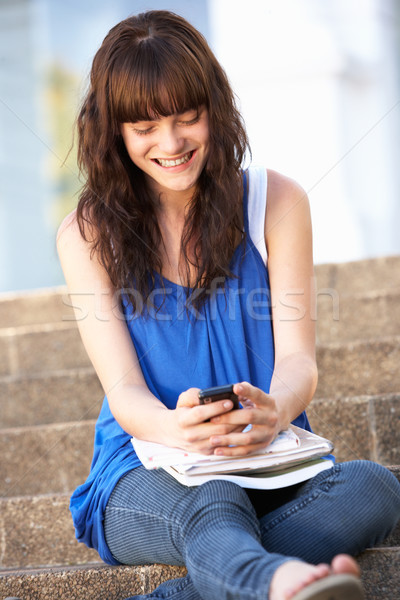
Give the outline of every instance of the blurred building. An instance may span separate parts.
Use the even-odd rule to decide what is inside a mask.
[[[287,174],[301,183],[310,196],[314,230],[314,254],[316,262],[344,261],[400,253],[400,195],[400,114],[400,0],[336,0],[332,3],[321,0],[249,0],[244,11],[242,0],[219,0],[210,4],[212,31],[216,52],[228,71],[239,97],[252,143],[254,161]]]
[[[59,270],[55,260],[54,243],[54,226],[48,220],[54,199],[51,196],[50,183],[45,176],[45,167],[51,145],[41,101],[43,93],[43,80],[40,67],[41,49],[36,38],[38,21],[31,0],[1,0],[0,5],[0,290],[6,290],[46,286],[60,280]]]

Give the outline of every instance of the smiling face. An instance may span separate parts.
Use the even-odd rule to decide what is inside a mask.
[[[198,109],[188,110],[183,113],[158,117],[153,120],[139,121],[132,123],[122,123],[121,132],[128,154],[133,162],[145,175],[148,184],[152,191],[159,194],[169,192],[188,192],[193,193],[208,156],[209,130],[208,112],[204,106]]]

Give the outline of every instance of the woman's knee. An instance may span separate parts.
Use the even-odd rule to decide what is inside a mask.
[[[359,460],[341,464],[343,474],[346,478],[348,483],[357,488],[361,488],[366,494],[382,499],[389,507],[391,504],[399,517],[400,511],[400,484],[396,477],[385,467],[375,462],[364,460]]]
[[[223,526],[236,524],[254,532],[259,534],[259,524],[256,512],[244,489],[237,485],[231,482],[223,480],[212,480],[196,488],[196,492],[191,499],[191,519],[198,520],[202,517],[214,522],[215,526]]]
[[[377,531],[377,537],[375,543],[382,541],[390,532],[394,528],[400,517],[400,484],[396,477],[386,468],[379,464],[369,461],[350,461],[352,462],[342,464],[343,470],[343,474],[347,477],[348,489],[352,489],[351,495],[357,497],[357,502],[359,510],[364,512],[366,518]]]
[[[366,548],[379,544],[387,536],[396,524],[400,511],[400,485],[394,476],[382,466],[368,461],[354,461],[346,463],[338,463],[330,470],[321,473],[301,487],[296,497],[284,507],[278,509],[262,520],[264,547],[272,552],[289,553],[309,562],[330,561],[336,554],[345,552],[356,556]]]

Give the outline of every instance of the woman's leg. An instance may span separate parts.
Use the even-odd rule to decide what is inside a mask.
[[[146,564],[155,562],[179,565],[185,564],[188,570],[188,577],[164,583],[146,598],[172,598],[176,600],[234,600],[267,600],[270,582],[277,568],[294,557],[266,552],[262,546],[259,522],[245,491],[230,482],[213,481],[197,487],[190,488],[183,486],[162,470],[146,471],[142,466],[128,474],[118,483],[108,503],[105,514],[105,534],[110,550],[118,561],[125,564]]]
[[[330,470],[321,473],[295,490],[295,496],[284,505],[266,514],[260,520],[263,546],[270,552],[282,554],[290,554],[310,563],[330,562],[336,554],[345,553],[355,556],[368,547],[372,547],[382,541],[395,526],[400,516],[400,485],[396,478],[386,469],[378,464],[367,461],[353,461],[337,464]]]

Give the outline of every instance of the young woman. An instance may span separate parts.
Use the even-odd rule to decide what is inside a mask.
[[[79,160],[87,178],[76,212],[65,218],[58,235],[59,252],[69,291],[81,294],[79,325],[82,339],[107,394],[96,427],[93,463],[88,479],[72,495],[71,508],[78,539],[96,550],[110,564],[162,563],[187,566],[187,577],[167,582],[146,598],[170,598],[174,600],[253,599],[362,599],[359,569],[352,556],[382,540],[393,527],[399,514],[400,487],[393,476],[379,465],[360,461],[338,464],[303,484],[273,492],[251,492],[221,479],[188,489],[162,470],[146,471],[129,443],[132,436],[198,452],[223,456],[248,455],[266,446],[292,422],[309,430],[305,409],[312,398],[317,382],[313,314],[314,297],[310,214],[306,194],[295,182],[275,172],[254,168],[242,169],[247,146],[246,134],[225,74],[202,37],[187,21],[166,11],[151,11],[122,21],[109,32],[94,59],[89,89],[78,119]],[[233,411],[230,399],[199,406],[198,389],[232,382],[245,408]],[[291,290],[296,290],[296,304],[290,301]]]

